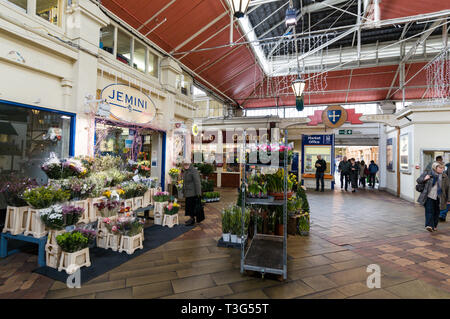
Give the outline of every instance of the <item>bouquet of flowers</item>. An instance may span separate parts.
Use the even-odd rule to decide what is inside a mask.
[[[146,161],[147,159],[147,153],[145,152],[139,152],[137,157],[138,161]]]
[[[70,192],[71,195],[70,200],[83,200],[89,198],[94,191],[97,185],[94,183],[93,179],[82,179],[75,177],[71,177],[61,182],[61,188],[65,190]]]
[[[118,201],[103,201],[99,203],[95,203],[94,205],[98,210],[100,213],[102,217],[109,217],[117,215],[118,212],[120,207],[120,202]]]
[[[146,177],[150,177],[151,175],[151,168],[148,166],[141,164],[139,164],[137,168],[139,176],[140,175]]]
[[[94,161],[95,163],[95,158],[88,156],[78,156],[73,159],[80,161],[82,165],[86,168],[88,174],[93,171]]]
[[[174,180],[175,180],[179,177],[180,173],[180,170],[176,168],[173,168],[169,170],[169,176]]]
[[[178,180],[176,184],[176,187],[178,191],[181,191],[183,189],[183,185],[184,181],[182,180]]]
[[[178,213],[180,206],[179,204],[175,202],[176,203],[170,203],[165,207],[164,208],[164,213],[167,215],[174,215]]]
[[[84,210],[85,209],[73,206],[68,206],[54,205],[42,211],[40,215],[42,222],[50,229],[59,230],[63,229],[67,226],[73,225],[77,223]]]
[[[142,232],[144,224],[144,220],[132,217],[120,217],[122,218],[118,218],[116,225],[118,230],[122,235],[131,237],[137,235]]]
[[[84,236],[84,237],[88,238],[88,245],[92,245],[95,241],[95,240],[97,233],[95,230],[86,229],[80,228],[76,228],[73,232],[73,233],[77,232]]]
[[[36,209],[42,209],[47,208],[57,203],[68,201],[70,197],[70,192],[50,186],[47,187],[45,186],[35,188],[28,189],[24,192],[22,196],[25,201],[32,207]]]
[[[148,187],[142,184],[132,182],[122,183],[121,189],[124,193],[122,198],[126,199],[143,196],[148,189]]]
[[[122,215],[125,215],[125,217],[130,217],[131,215],[131,207],[126,207],[122,206],[120,209],[119,213]]]
[[[117,190],[110,191],[108,190],[103,193],[103,196],[107,197],[109,199],[118,201],[120,198],[124,196],[125,192],[121,189],[117,189]]]
[[[109,155],[105,155],[107,156],[101,156],[97,157],[94,159],[93,170],[97,172],[102,171],[106,171],[112,169],[117,169],[117,170],[121,167],[122,163],[122,158]]]
[[[119,230],[117,226],[117,222],[110,220],[112,219],[106,218],[102,221],[106,224],[105,225],[109,232],[111,232],[113,234],[118,235],[120,234]]]
[[[36,180],[28,178],[19,178],[12,174],[7,176],[2,176],[2,180],[0,182],[0,193],[4,194],[8,206],[19,207],[27,206],[26,201],[22,197],[22,193],[27,189],[39,186],[36,181]]]
[[[153,198],[155,202],[167,202],[169,200],[170,196],[168,192],[156,192]]]
[[[47,160],[42,164],[41,168],[46,174],[50,179],[58,179],[62,178],[62,166],[61,162],[56,155],[52,152]]]
[[[86,175],[87,174],[87,170],[80,161],[72,158],[68,158],[70,159],[66,159],[61,162],[62,170],[62,176],[63,178],[67,178],[73,176],[78,177],[82,177]]]

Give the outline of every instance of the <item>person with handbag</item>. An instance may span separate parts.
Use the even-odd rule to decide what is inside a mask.
[[[195,224],[195,219],[199,222],[203,221],[201,214],[200,209],[202,209],[201,202],[201,182],[200,175],[197,169],[190,162],[185,160],[183,163],[184,172],[183,173],[183,193],[186,199],[185,206],[185,216],[189,216],[190,218],[185,224],[190,226]]]
[[[362,160],[359,165],[359,173],[360,179],[359,177],[360,185],[362,184],[363,188],[367,187],[366,186],[366,181],[368,174],[368,170],[367,166],[364,161],[365,160]]]
[[[420,191],[421,193],[418,199],[418,202],[425,207],[425,228],[430,232],[436,231],[439,220],[440,211],[446,208],[448,203],[450,191],[450,181],[446,174],[443,173],[445,166],[438,162],[433,162],[431,170],[425,170],[417,180],[416,190]]]
[[[352,190],[352,193],[356,192],[356,190],[358,187],[358,176],[360,168],[359,167],[354,158],[350,159],[350,178]]]

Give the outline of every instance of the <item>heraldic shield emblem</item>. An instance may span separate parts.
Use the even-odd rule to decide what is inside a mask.
[[[325,110],[323,111],[322,116],[323,123],[328,127],[333,128],[335,128],[339,127],[344,124],[347,120],[347,114],[346,110],[342,107],[337,105],[338,106],[330,106]]]

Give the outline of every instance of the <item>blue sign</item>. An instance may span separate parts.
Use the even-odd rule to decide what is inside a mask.
[[[332,135],[303,135],[303,141],[302,139],[303,145],[332,145]]]
[[[327,116],[330,121],[332,124],[336,124],[338,122],[342,115],[342,111],[340,110],[328,110],[327,112]]]

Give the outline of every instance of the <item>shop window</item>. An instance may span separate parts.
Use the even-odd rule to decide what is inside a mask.
[[[149,64],[148,71],[152,76],[157,77],[158,77],[159,68],[158,57],[158,56],[154,54],[149,51]]]
[[[53,112],[41,110],[34,110],[18,106],[0,103],[0,175],[14,174],[18,176],[35,178],[39,183],[47,183],[47,178],[44,172],[40,168],[42,164],[49,156],[53,151],[59,158],[69,157],[71,117]]]
[[[146,46],[135,40],[134,43],[134,47],[133,66],[134,68],[142,72],[146,72]]]
[[[117,60],[118,60],[126,64],[130,65],[131,57],[131,42],[132,38],[124,32],[119,29],[118,28],[117,43]]]
[[[107,25],[109,26],[100,29],[100,45],[99,43],[100,48],[112,54],[113,54],[114,46],[114,33],[115,27],[112,25]]]
[[[27,0],[7,0],[7,2],[11,3],[18,7],[18,8],[23,9],[26,13],[27,11]]]
[[[62,0],[36,0],[36,14],[47,21],[55,25],[60,26],[61,24],[60,19],[61,21],[61,18]]]

